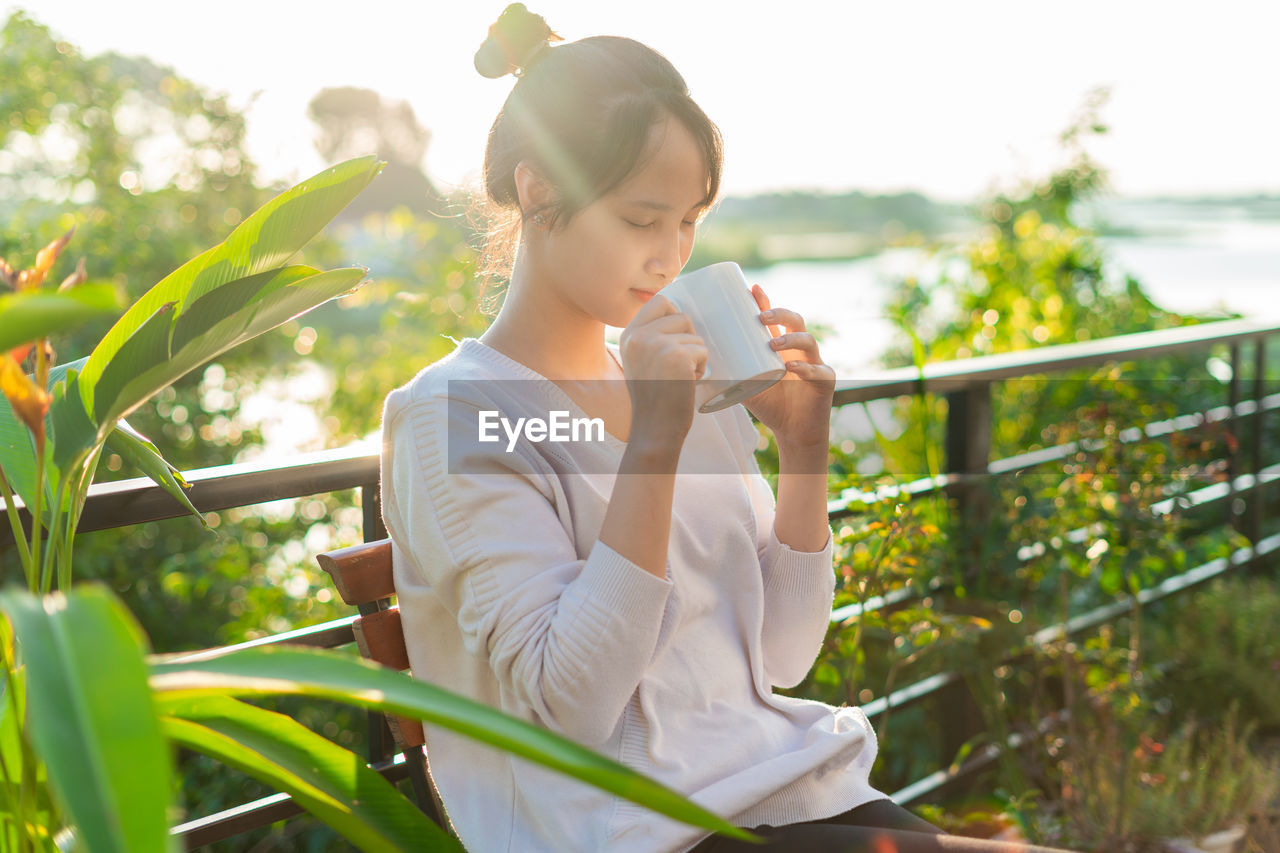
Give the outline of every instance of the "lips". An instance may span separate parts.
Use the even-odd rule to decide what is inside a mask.
[[[641,301],[648,302],[656,293],[656,291],[648,291],[632,288],[632,292],[636,294]]]

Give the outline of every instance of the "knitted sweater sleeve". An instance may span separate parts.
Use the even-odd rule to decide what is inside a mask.
[[[827,631],[834,598],[833,540],[829,523],[827,540],[823,549],[816,552],[796,551],[778,540],[774,526],[776,502],[772,489],[762,474],[754,455],[755,428],[744,408],[738,422],[746,445],[745,452],[749,458],[746,476],[748,490],[756,521],[757,551],[763,576],[765,597],[762,642],[765,670],[771,685],[784,688],[795,686],[803,680],[816,659]]]
[[[598,540],[584,559],[580,558],[554,502],[555,493],[548,478],[554,476],[523,441],[508,453],[500,445],[468,445],[466,437],[475,435],[479,408],[437,398],[415,401],[384,426],[384,490],[384,513],[391,533],[444,606],[455,616],[466,650],[488,662],[504,694],[515,698],[549,728],[588,745],[602,743],[611,735],[653,654],[672,583],[648,573]]]

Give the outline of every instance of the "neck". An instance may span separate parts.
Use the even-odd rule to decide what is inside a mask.
[[[529,266],[518,256],[502,306],[494,322],[480,337],[483,342],[551,380],[578,380],[616,377],[617,367],[605,344],[605,324],[566,303],[555,294],[552,288],[542,286],[529,271]]]

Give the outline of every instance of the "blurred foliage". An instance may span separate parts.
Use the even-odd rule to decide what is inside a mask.
[[[1107,175],[1086,150],[1089,137],[1108,132],[1098,115],[1109,93],[1104,88],[1091,93],[1081,112],[1059,138],[1068,163],[1043,180],[1024,183],[1018,190],[997,193],[979,204],[980,237],[961,246],[934,245],[941,272],[933,281],[908,278],[896,287],[887,310],[898,325],[927,343],[927,362],[1083,341],[1196,322],[1155,306],[1132,275],[1116,281],[1094,232],[1075,223],[1073,207],[1106,189]],[[900,346],[886,354],[886,364],[911,363],[910,349]]]
[[[89,258],[89,278],[109,278],[132,301],[185,260],[224,238],[236,223],[283,187],[256,187],[254,166],[244,147],[244,117],[223,98],[146,59],[110,54],[87,56],[20,11],[0,30],[0,144],[0,257],[29,257],[50,237],[77,226],[77,250]],[[448,338],[478,333],[485,324],[477,319],[468,232],[459,220],[389,206],[341,221],[303,250],[301,263],[364,263],[374,280],[353,297],[334,302],[230,352],[167,389],[129,419],[183,470],[347,444],[376,431],[386,393],[453,348]],[[158,652],[176,651],[237,642],[346,615],[313,555],[363,538],[357,490],[208,514],[212,534],[188,517],[79,536],[76,557],[79,578],[105,580],[138,617]],[[260,793],[256,784],[184,754],[182,790],[193,817]],[[365,738],[361,714],[334,707],[302,715],[317,732],[336,727],[358,749]],[[83,356],[112,322],[110,317],[60,345],[59,362]],[[343,151],[358,146],[357,120],[328,118],[327,133]],[[114,454],[104,454],[98,480],[135,476]],[[22,577],[15,553],[0,551],[0,582]],[[297,849],[310,849],[317,837],[290,836]]]
[[[1109,602],[1130,602],[1128,595],[1248,543],[1224,521],[1221,504],[1195,510],[1187,502],[1196,491],[1226,478],[1226,460],[1253,427],[1217,422],[1175,432],[1166,428],[1174,417],[1205,411],[1226,402],[1226,350],[1221,348],[1009,380],[992,385],[991,460],[1060,447],[1058,456],[965,487],[966,511],[950,496],[908,497],[909,485],[941,474],[950,401],[943,395],[904,397],[863,407],[873,441],[845,441],[831,448],[831,499],[849,501],[849,513],[836,520],[837,607],[858,605],[832,625],[818,662],[796,693],[830,702],[866,705],[933,673],[963,672],[988,733],[981,739],[957,744],[948,730],[968,712],[948,697],[898,710],[873,705],[882,750],[871,781],[890,792],[937,769],[938,755],[955,752],[957,764],[985,744],[1032,732],[1044,715],[1062,706],[1062,686],[1042,684],[1043,650],[1028,642],[1035,632]],[[1106,92],[1095,92],[1061,138],[1068,163],[1046,178],[994,196],[977,207],[981,230],[972,242],[935,246],[937,278],[901,280],[889,299],[904,341],[885,357],[889,365],[913,365],[1069,343],[1199,322],[1154,306],[1134,278],[1116,278],[1095,234],[1073,221],[1074,206],[1106,188],[1106,176],[1086,151],[1087,138],[1107,130],[1098,117]],[[1086,670],[1092,686],[1126,692],[1143,709],[1155,700],[1136,691],[1155,679],[1144,665],[1143,609],[1130,603],[1123,618],[1125,646],[1100,648]],[[995,806],[1028,813],[1053,806],[1035,799],[1036,781],[1024,775],[987,777],[1002,793]]]
[[[14,12],[0,32],[0,162],[0,256],[31,256],[48,234],[78,227],[77,250],[91,260],[89,278],[108,276],[127,291],[130,302],[176,266],[221,239],[239,220],[275,194],[253,185],[254,168],[244,149],[244,119],[222,96],[213,95],[147,59],[109,53],[90,58],[21,12]],[[111,324],[107,319],[88,325],[66,349],[63,361],[83,355]]]
[[[1224,696],[1238,704],[1241,718],[1256,723],[1263,734],[1280,734],[1280,633],[1274,628],[1280,609],[1280,591],[1272,579],[1263,576],[1248,578],[1223,578],[1184,598],[1172,601],[1155,617],[1149,645],[1149,658],[1162,664],[1157,691],[1174,706],[1205,721],[1217,721],[1227,710]]]

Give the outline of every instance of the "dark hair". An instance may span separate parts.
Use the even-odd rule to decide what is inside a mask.
[[[490,37],[476,54],[476,68],[489,77],[513,71],[519,78],[491,127],[486,148],[483,179],[491,213],[481,272],[499,279],[509,275],[514,245],[525,219],[541,213],[553,229],[567,223],[579,211],[621,184],[640,166],[651,127],[668,116],[680,121],[698,141],[708,167],[706,205],[710,206],[718,196],[723,155],[719,129],[690,97],[686,82],[665,57],[633,39],[611,36],[591,37],[554,47],[547,46],[548,39],[558,39],[541,18],[514,3],[490,30]],[[528,160],[557,191],[557,199],[536,209],[521,210],[514,178],[515,166],[523,160]]]

